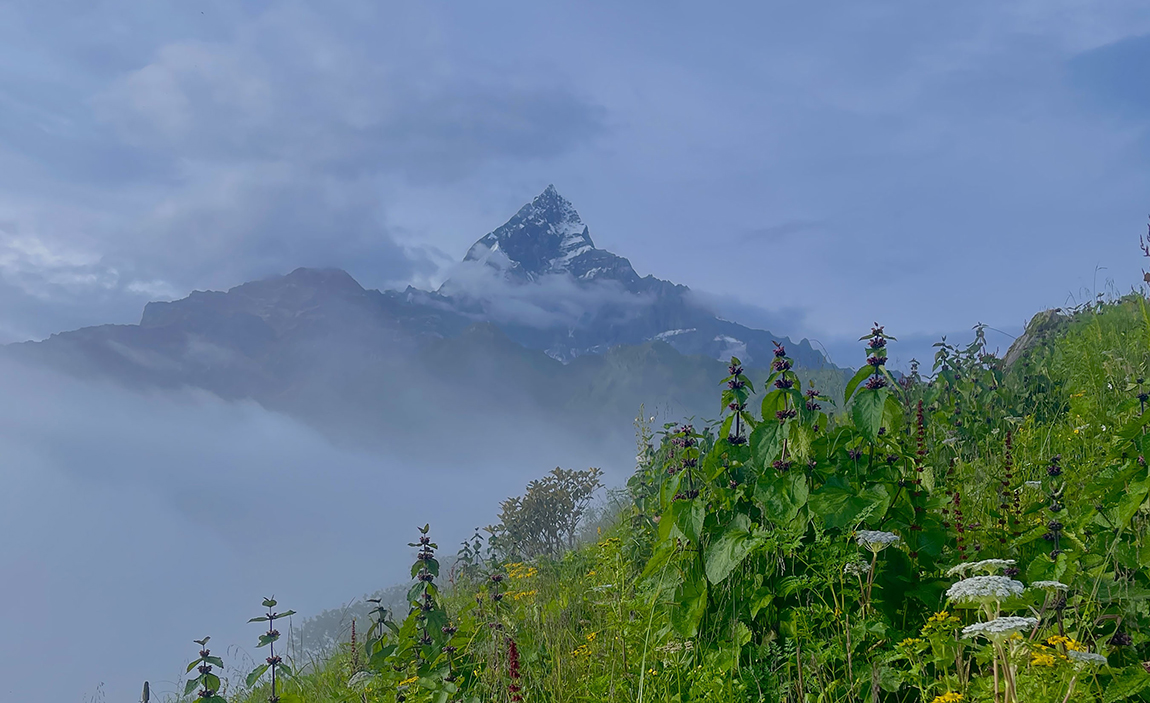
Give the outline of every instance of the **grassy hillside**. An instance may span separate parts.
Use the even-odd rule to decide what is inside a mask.
[[[727,372],[721,425],[670,425],[653,434],[641,425],[637,472],[581,548],[528,559],[504,546],[470,546],[442,571],[435,542],[413,530],[413,586],[400,613],[379,612],[325,661],[291,663],[303,672],[276,678],[280,701],[556,701],[927,701],[1150,701],[1150,535],[1150,473],[1147,468],[1150,385],[1150,305],[1139,295],[1073,312],[1044,317],[1010,353],[1010,364],[987,353],[978,338],[966,348],[940,347],[932,369],[895,380],[884,368],[889,339],[879,327],[860,345],[867,363],[833,403],[800,383],[782,349],[767,379],[749,379],[734,361]],[[273,696],[269,670],[258,679],[217,684],[229,701],[255,703]]]

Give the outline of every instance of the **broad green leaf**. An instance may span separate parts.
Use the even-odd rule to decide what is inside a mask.
[[[750,438],[750,442],[756,462],[765,470],[769,469],[772,463],[778,459],[781,454],[782,446],[782,424],[772,417],[759,424],[753,431]]]
[[[726,579],[751,551],[761,543],[760,539],[752,536],[750,520],[745,514],[738,514],[730,523],[720,538],[707,547],[705,558],[705,568],[707,579],[714,585]]]
[[[833,476],[821,487],[810,494],[808,503],[813,511],[822,519],[825,528],[831,529],[852,527],[863,520],[883,514],[890,503],[891,497],[886,487],[881,484],[875,484],[858,491],[840,476]]]
[[[873,372],[872,368],[868,365],[863,365],[854,375],[846,385],[844,396],[844,402],[849,402],[853,393],[860,383],[870,376]]]
[[[773,476],[769,473],[765,474],[756,486],[754,495],[756,500],[763,505],[766,516],[779,524],[786,524],[795,519],[806,504],[809,496],[809,489],[806,476],[800,471],[792,471],[784,474]]]
[[[701,543],[701,536],[705,514],[705,510],[701,500],[682,500],[673,503],[670,511],[673,515],[675,524],[691,542],[697,544]]]
[[[706,611],[707,605],[707,582],[700,578],[689,578],[679,585],[675,594],[675,606],[671,612],[671,625],[683,638],[692,638],[697,634],[698,625]]]
[[[869,441],[873,442],[877,440],[879,429],[882,425],[885,401],[889,393],[889,389],[872,389],[864,388],[855,395],[851,405],[851,413],[855,426]]]
[[[245,682],[247,687],[251,688],[268,669],[268,664],[264,663],[256,667],[246,678]]]

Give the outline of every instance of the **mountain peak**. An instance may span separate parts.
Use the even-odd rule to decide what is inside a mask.
[[[542,275],[571,270],[577,259],[596,250],[588,229],[573,205],[558,192],[554,185],[548,185],[546,189],[523,207],[504,225],[481,238],[467,252],[464,261],[481,261],[503,271],[511,278],[526,281],[534,280]]]

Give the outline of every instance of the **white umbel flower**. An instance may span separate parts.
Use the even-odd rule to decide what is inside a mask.
[[[1004,576],[974,576],[960,581],[952,585],[946,593],[948,600],[959,602],[985,602],[1002,600],[1023,594],[1025,587],[1022,583]]]
[[[856,533],[856,540],[858,545],[876,553],[881,551],[892,544],[898,543],[902,539],[897,535],[891,532],[863,530]]]
[[[1038,620],[1032,617],[1004,616],[989,621],[976,623],[963,628],[962,633],[963,637],[970,637],[983,636],[991,640],[1000,641],[1022,631],[1034,628],[1038,624]]]
[[[1045,580],[1032,582],[1029,587],[1031,589],[1039,589],[1051,592],[1059,590],[1068,590],[1069,586],[1058,581]]]
[[[870,572],[870,565],[863,562],[854,562],[845,564],[843,573],[850,576],[861,576]]]
[[[1106,657],[1097,653],[1068,650],[1066,654],[1068,658],[1072,660],[1076,663],[1097,666],[1103,666],[1109,664]]]
[[[1012,566],[1016,563],[1014,559],[988,559],[977,562],[963,563],[958,564],[947,571],[947,576],[964,575],[973,572],[975,573],[980,572],[991,574],[999,570]]]

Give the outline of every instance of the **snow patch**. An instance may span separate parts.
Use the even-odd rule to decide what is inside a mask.
[[[747,343],[732,337],[724,335],[720,335],[715,337],[713,341],[720,342],[723,346],[721,347],[717,357],[720,361],[726,361],[732,356],[745,357],[747,350]]]
[[[665,331],[655,335],[652,339],[662,341],[674,336],[697,331],[697,328],[688,328],[686,329],[677,329]]]

